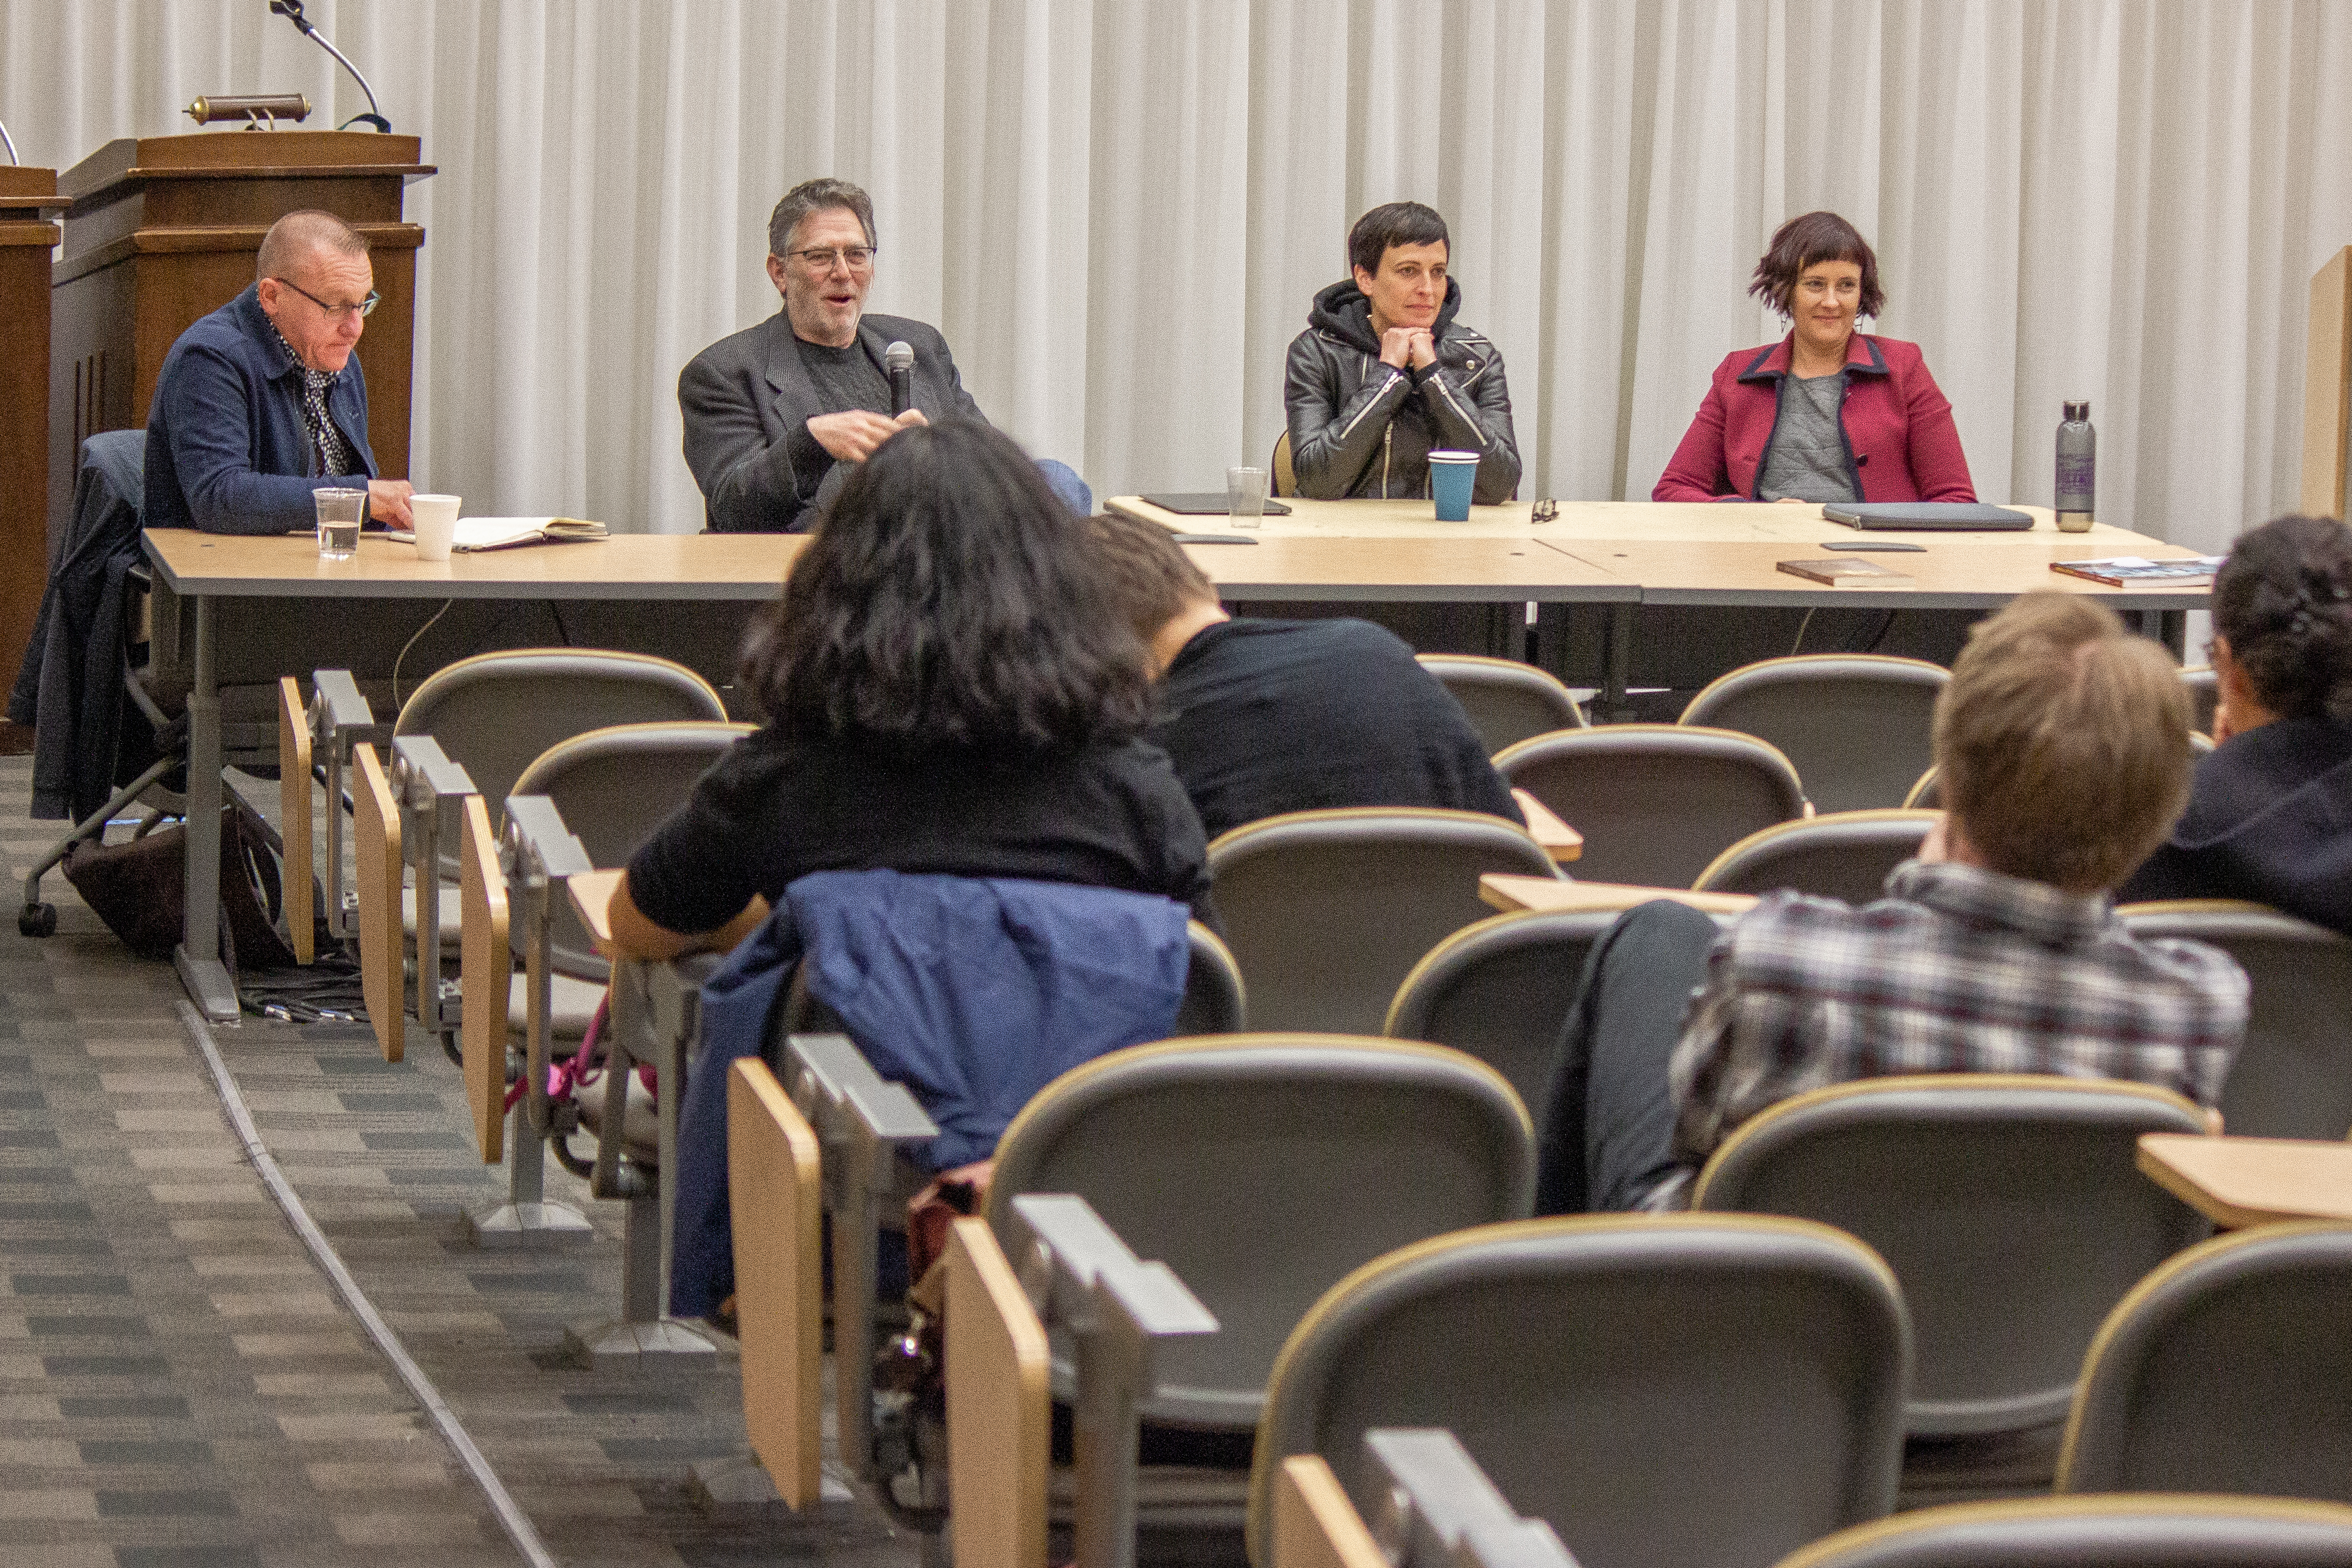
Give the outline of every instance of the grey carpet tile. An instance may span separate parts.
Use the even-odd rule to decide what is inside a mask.
[[[0,1563],[100,1568],[510,1563],[518,1560],[488,1509],[293,1236],[228,1130],[201,1058],[180,1031],[171,966],[132,959],[52,874],[58,934],[46,942],[0,938]],[[912,1568],[917,1544],[867,1504],[830,1504],[802,1519],[779,1506],[707,1508],[688,1487],[693,1461],[743,1453],[739,1373],[731,1356],[594,1370],[565,1351],[565,1331],[617,1315],[623,1215],[550,1161],[547,1195],[577,1207],[595,1226],[586,1243],[549,1252],[486,1251],[469,1240],[463,1215],[505,1195],[505,1173],[478,1161],[463,1086],[435,1041],[413,1033],[405,1061],[384,1064],[366,1026],[247,1022],[215,1035],[266,1145],[371,1300],[447,1400],[561,1562],[580,1568],[821,1563],[825,1568]],[[0,806],[0,868],[19,879],[56,831]],[[29,759],[0,759],[0,802],[29,797]]]

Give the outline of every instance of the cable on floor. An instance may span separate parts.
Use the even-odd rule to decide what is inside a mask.
[[[311,1217],[260,1138],[247,1105],[204,1018],[192,1005],[182,999],[175,1005],[184,1026],[207,1063],[224,1110],[252,1165],[322,1273],[438,1430],[487,1499],[512,1543],[533,1568],[562,1568],[426,1373],[408,1354],[396,1333],[385,1322]]]

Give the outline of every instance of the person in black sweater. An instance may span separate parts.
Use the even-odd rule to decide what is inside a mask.
[[[2122,902],[2189,898],[2252,900],[2352,936],[2352,531],[2336,520],[2290,514],[2241,535],[2216,576],[2211,600],[2213,629],[2210,656],[2221,696],[2213,724],[2217,748],[2197,763],[2189,807],[2165,842],[2116,894]]]
[[[623,950],[656,959],[697,947],[729,948],[758,925],[791,882],[814,871],[870,869],[1066,882],[1163,895],[1210,917],[1203,830],[1164,755],[1137,740],[1150,711],[1148,654],[1122,620],[1087,531],[1013,440],[976,421],[944,421],[892,435],[850,476],[788,574],[781,598],[760,612],[748,637],[740,677],[768,722],[732,748],[633,858],[610,909],[613,934]]]
[[[1162,673],[1147,739],[1165,750],[1211,837],[1266,816],[1299,810],[1359,806],[1423,806],[1473,810],[1523,823],[1522,814],[1456,700],[1417,662],[1406,643],[1380,626],[1351,619],[1291,621],[1233,618],[1221,605],[1214,588],[1163,528],[1106,515],[1092,520],[1120,609]]]

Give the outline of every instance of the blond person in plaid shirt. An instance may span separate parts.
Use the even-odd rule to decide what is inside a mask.
[[[2194,942],[2135,939],[2114,916],[2112,891],[2165,837],[2187,801],[2191,710],[2169,658],[2093,600],[2048,591],[2023,596],[1975,628],[1936,710],[1935,748],[1947,818],[1866,907],[1787,892],[1768,895],[1727,931],[1683,906],[1662,900],[1627,912],[1596,945],[1562,1042],[1545,1115],[1538,1205],[1540,1213],[1683,1206],[1694,1173],[1739,1123],[1781,1100],[1827,1085],[1888,1074],[2021,1071],[2152,1083],[2213,1108],[2246,1023],[2248,981],[2229,956]]]

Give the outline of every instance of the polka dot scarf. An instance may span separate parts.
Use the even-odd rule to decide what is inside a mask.
[[[306,423],[320,459],[319,475],[341,476],[354,472],[349,447],[327,413],[327,390],[333,384],[337,373],[317,371],[307,366],[271,321],[269,330],[299,370],[303,383],[302,399]]]

